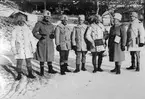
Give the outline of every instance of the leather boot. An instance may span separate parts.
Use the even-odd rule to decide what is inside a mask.
[[[115,67],[115,68],[109,71],[112,72],[116,72],[117,68],[116,64]]]
[[[19,69],[17,70],[18,74],[15,80],[17,81],[21,79],[22,77],[21,73],[21,69]]]
[[[64,64],[62,65],[60,65],[60,74],[62,75],[66,75],[65,70],[66,68]]]
[[[40,68],[40,76],[44,76],[44,66],[41,65]]]
[[[80,64],[76,64],[76,68],[74,72],[75,73],[81,72],[80,71]]]
[[[26,77],[33,79],[37,78],[32,74],[32,67],[28,66],[30,67],[26,67],[28,68],[28,76]]]
[[[48,65],[48,73],[56,74],[58,72],[54,70],[52,65]]]
[[[67,68],[69,65],[66,63],[64,64],[65,68],[65,72],[70,72],[72,71]]]
[[[116,74],[120,74],[121,73],[120,68],[122,66],[118,65],[117,64],[116,73]]]
[[[87,69],[85,67],[85,63],[82,63],[81,71],[82,69],[82,71],[86,71]]]
[[[102,59],[101,57],[99,60],[98,58],[98,67],[97,71],[102,72],[104,71],[101,69]]]
[[[140,65],[141,64],[137,63],[136,71],[139,72],[140,70]]]
[[[96,64],[93,65],[94,67],[93,73],[96,73],[97,71],[97,69]]]
[[[135,69],[135,63],[136,62],[132,61],[132,65],[131,66],[126,68],[127,70],[131,70]]]

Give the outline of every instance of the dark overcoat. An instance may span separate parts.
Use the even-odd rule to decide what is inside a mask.
[[[35,59],[39,61],[46,62],[53,61],[54,59],[54,43],[52,38],[49,37],[51,36],[49,35],[54,34],[54,26],[49,22],[48,22],[41,21],[37,22],[32,32],[34,36],[35,37],[39,40],[37,44],[37,47],[35,55]]]
[[[124,25],[119,25],[117,26],[112,26],[110,29],[109,40],[108,41],[109,55],[109,60],[113,62],[113,61],[116,62],[120,62],[125,60],[125,55],[124,51],[121,50],[121,46],[125,46],[126,44],[127,37],[126,30]],[[119,36],[121,38],[119,43],[116,43],[115,40],[115,36]]]

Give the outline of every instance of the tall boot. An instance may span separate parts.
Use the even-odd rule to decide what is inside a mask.
[[[44,76],[44,65],[40,65],[40,76]]]
[[[139,72],[140,70],[140,63],[138,61],[137,64],[136,71]]]
[[[65,68],[65,72],[70,72],[72,71],[67,68],[69,65],[66,63],[64,63]]]
[[[116,64],[115,67],[115,68],[109,71],[112,72],[116,72],[117,68]]]
[[[102,56],[99,56],[98,59],[98,67],[97,71],[103,72],[103,70],[101,68],[102,60]]]
[[[76,64],[76,68],[74,72],[75,73],[81,72],[80,71],[80,64]]]
[[[64,64],[62,65],[60,65],[60,74],[62,75],[66,75],[65,71],[65,67],[66,68]]]
[[[120,68],[122,66],[118,65],[117,64],[116,73],[116,74],[120,74],[121,73]]]
[[[48,73],[56,74],[58,72],[54,70],[52,65],[48,65]]]
[[[131,66],[126,68],[128,70],[136,69],[135,68],[135,63],[134,59],[131,63]]]
[[[28,72],[28,76],[26,77],[31,78],[33,79],[36,78],[32,73],[32,67],[30,65],[28,68],[27,66]]]
[[[22,77],[21,73],[21,69],[17,69],[18,74],[15,80],[16,80],[16,81],[21,79]]]
[[[94,68],[93,73],[96,73],[97,71],[97,69],[96,64],[93,64]]]
[[[85,63],[82,63],[81,71],[82,69],[82,71],[86,71],[87,69],[85,67]]]

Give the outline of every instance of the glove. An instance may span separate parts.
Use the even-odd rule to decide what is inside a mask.
[[[61,46],[59,44],[56,48],[57,51],[60,51],[61,50]]]
[[[125,51],[125,46],[121,46],[121,50],[124,51]]]
[[[41,40],[45,39],[43,36],[39,39]]]
[[[77,46],[72,46],[72,48],[75,52],[77,50]]]
[[[54,37],[54,34],[51,34],[49,35],[50,39],[54,39],[55,35]]]
[[[143,43],[139,43],[139,47],[143,47],[145,45]]]

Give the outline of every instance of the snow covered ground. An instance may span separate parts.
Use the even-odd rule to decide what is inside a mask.
[[[104,57],[104,61],[103,62],[102,67],[104,70],[104,72],[98,72],[94,74],[92,72],[93,68],[91,62],[91,56],[88,52],[87,57],[87,62],[86,66],[88,71],[84,72],[82,71],[76,74],[72,73],[67,73],[67,75],[63,76],[59,74],[53,75],[48,74],[47,71],[47,65],[45,68],[45,77],[41,77],[36,73],[39,72],[39,62],[33,60],[33,68],[36,72],[33,74],[37,76],[37,78],[33,80],[29,79],[25,76],[22,77],[24,78],[20,81],[14,81],[14,77],[17,74],[14,68],[15,66],[6,65],[1,67],[0,75],[0,93],[2,99],[55,99],[145,99],[145,69],[144,64],[145,52],[144,50],[141,54],[141,70],[140,72],[130,71],[125,70],[125,67],[130,66],[130,56],[128,52],[126,52],[126,61],[124,61],[122,67],[121,71],[121,75],[116,75],[108,71],[114,68],[114,63],[110,63],[108,60],[108,57]],[[75,69],[75,54],[72,50],[70,53],[69,59],[70,69],[73,70]],[[55,54],[55,60],[53,64],[55,70],[59,71],[59,56],[57,51]],[[15,62],[12,55],[6,55],[11,58],[13,62]],[[27,73],[26,70],[25,65],[24,63],[23,69],[25,74]],[[8,72],[4,72],[5,70],[9,70]],[[6,76],[7,78],[4,77]]]
[[[39,73],[39,62],[35,60],[32,61],[34,72],[35,77],[36,75],[36,79],[33,80],[26,77],[27,72],[25,63],[23,64],[23,68],[24,74],[22,80],[18,81],[13,80],[17,76],[15,62],[14,58],[11,52],[0,53],[0,99],[145,99],[145,93],[144,95],[145,89],[145,64],[144,60],[145,56],[145,49],[141,53],[141,71],[139,72],[132,71],[128,71],[124,68],[130,66],[130,56],[128,52],[126,52],[126,61],[124,61],[121,70],[121,75],[116,75],[112,73],[108,72],[114,68],[114,63],[110,63],[108,60],[108,57],[104,57],[102,67],[105,71],[103,72],[92,73],[93,67],[91,63],[91,56],[89,52],[87,55],[87,60],[86,65],[87,71],[84,72],[82,71],[76,74],[72,73],[66,73],[68,74],[63,76],[58,73],[59,74],[52,75],[47,73],[47,67],[45,63],[45,76],[43,77],[39,76],[38,71]],[[75,68],[75,53],[71,50],[69,57],[69,63],[70,67],[69,68],[73,71]],[[58,52],[55,51],[55,60],[53,64],[55,70],[60,71],[59,62],[59,56]],[[74,24],[70,24],[70,26],[74,26]],[[56,25],[60,22],[53,24]]]

